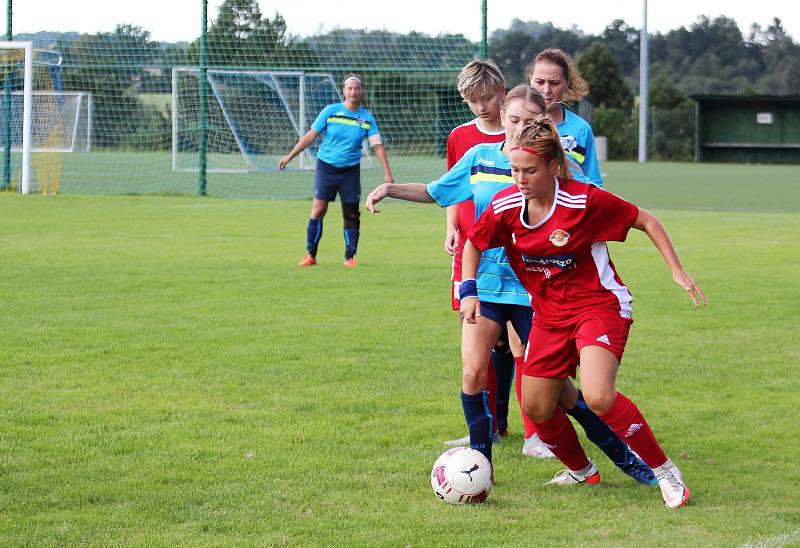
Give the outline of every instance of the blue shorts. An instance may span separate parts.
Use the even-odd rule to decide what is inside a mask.
[[[480,310],[482,316],[495,322],[504,328],[509,320],[518,335],[523,345],[527,345],[532,323],[533,311],[531,307],[519,305],[497,303],[485,301],[480,301]]]
[[[338,192],[342,204],[359,203],[361,198],[360,169],[360,164],[343,167],[336,167],[321,160],[317,159],[317,165],[315,173],[313,198],[329,202],[334,201]]]

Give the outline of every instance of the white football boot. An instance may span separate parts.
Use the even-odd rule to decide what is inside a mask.
[[[522,450],[522,454],[529,457],[538,458],[554,458],[555,456],[547,445],[539,438],[538,434],[535,433],[525,440]]]
[[[571,485],[583,483],[594,485],[600,483],[601,477],[595,464],[589,460],[589,465],[581,471],[574,471],[567,469],[563,470],[556,474],[554,478],[546,483],[558,485]]]
[[[690,497],[690,491],[686,486],[681,473],[677,467],[669,458],[663,465],[653,469],[656,479],[661,490],[663,499],[667,507],[672,509],[677,508],[686,504]]]

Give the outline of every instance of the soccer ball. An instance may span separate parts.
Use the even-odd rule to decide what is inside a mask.
[[[493,469],[491,464],[483,454],[476,450],[465,447],[457,447],[447,451],[440,456],[434,464],[431,473],[431,484],[434,492],[438,498],[447,503],[454,504],[476,503],[485,500],[488,496],[493,485]]]

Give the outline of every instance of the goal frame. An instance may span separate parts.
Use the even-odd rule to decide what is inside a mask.
[[[23,99],[22,142],[21,177],[19,189],[21,194],[30,194],[30,173],[32,146],[32,104],[33,92],[32,88],[33,72],[33,42],[23,42],[0,41],[0,50],[10,50],[19,49],[24,50]],[[11,147],[10,143],[4,143],[7,152],[10,153]]]
[[[326,72],[292,71],[244,69],[215,69],[207,69],[209,89],[216,100],[230,129],[243,160],[248,167],[242,168],[205,168],[210,173],[250,173],[259,171],[248,156],[245,144],[235,130],[236,125],[231,119],[227,108],[220,99],[220,93],[211,75],[227,75],[261,77],[270,76],[288,119],[299,140],[311,127],[306,115],[305,79],[306,75],[329,80],[339,99],[343,100],[340,90],[331,74]],[[179,112],[178,98],[179,90],[178,74],[186,73],[200,79],[200,68],[195,66],[180,66],[172,68],[172,93],[171,99],[172,121],[172,171],[196,172],[198,168],[188,168],[179,166],[178,159],[179,127],[178,128]],[[298,78],[298,112],[296,116],[290,105],[287,92],[275,77],[293,76]],[[298,156],[299,170],[313,170],[316,166],[315,157],[307,148]],[[368,149],[364,143],[364,153],[369,161]]]

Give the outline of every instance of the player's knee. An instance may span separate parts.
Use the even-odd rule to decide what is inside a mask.
[[[359,203],[353,203],[351,204],[343,204],[342,207],[343,220],[345,229],[356,229],[360,228],[360,218]]]
[[[559,406],[567,410],[571,410],[576,406],[578,399],[578,391],[570,382],[566,382],[559,396]]]
[[[584,399],[591,410],[596,414],[600,415],[606,413],[612,406],[616,398],[616,390],[584,391]]]
[[[485,373],[478,372],[477,370],[470,369],[462,371],[462,388],[465,393],[476,393],[486,388],[486,377]]]
[[[510,351],[509,347],[508,346],[505,341],[501,340],[498,340],[495,344],[493,351],[499,354],[504,354]]]
[[[538,398],[534,396],[530,396],[523,394],[522,403],[522,408],[526,416],[535,422],[544,422],[548,420],[552,417],[555,410],[555,405],[550,402],[544,401],[544,398]]]

